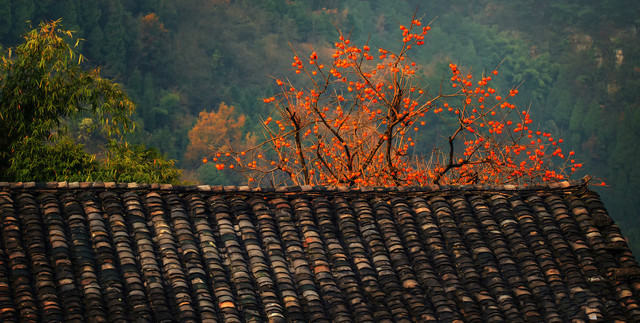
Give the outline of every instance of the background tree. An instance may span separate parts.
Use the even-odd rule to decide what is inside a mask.
[[[236,113],[234,106],[230,106],[222,102],[218,107],[217,111],[206,112],[206,111],[201,112],[196,123],[188,133],[189,143],[184,159],[186,163],[198,166],[195,174],[197,178],[204,179],[211,183],[220,182],[232,182],[240,179],[237,175],[229,171],[220,171],[216,164],[219,158],[226,158],[226,156],[209,156],[212,151],[226,149],[233,147],[240,149],[247,149],[256,145],[257,141],[257,137],[252,133],[246,131],[246,119],[245,115]],[[207,163],[210,160],[215,163]]]
[[[209,112],[203,111],[200,114],[198,120],[192,129],[188,133],[189,139],[189,143],[185,157],[185,161],[199,163],[203,157],[208,156],[213,149],[221,149],[232,145],[236,147],[240,145],[247,147],[251,146],[252,136],[249,132],[245,137],[243,130],[245,125],[246,117],[241,114],[235,117],[235,107],[226,105],[223,101],[218,107],[218,110]]]
[[[181,171],[177,169],[173,160],[168,160],[156,148],[148,148],[142,145],[132,145],[125,142],[120,142],[113,140],[109,144],[107,152],[103,159],[99,161],[99,171],[94,174],[90,180],[97,181],[132,182],[147,183],[181,183]]]
[[[9,49],[0,66],[0,125],[3,135],[0,139],[0,168],[4,180],[35,181],[68,180],[91,180],[97,178],[117,179],[116,174],[136,170],[123,167],[111,176],[104,175],[113,170],[116,163],[96,164],[93,156],[85,153],[81,147],[65,138],[66,128],[62,121],[78,116],[89,115],[96,119],[96,125],[103,129],[107,136],[122,134],[133,129],[133,124],[129,118],[135,107],[118,84],[100,77],[98,70],[84,71],[80,67],[83,57],[74,50],[79,44],[69,45],[73,40],[71,31],[63,30],[59,20],[43,24],[24,35],[24,43],[14,49]],[[149,163],[157,164],[161,156],[153,155],[155,160],[141,159],[139,164],[133,163],[129,166],[143,167]],[[158,177],[171,181],[176,181],[179,175],[169,172],[172,176]],[[138,149],[133,152],[142,156],[152,153]],[[158,164],[167,167],[171,162]]]
[[[414,17],[408,26],[400,25],[401,39],[399,49],[393,50],[379,48],[375,51],[367,44],[358,46],[341,33],[331,57],[323,60],[316,51],[303,58],[296,55],[292,64],[306,80],[307,87],[275,79],[282,93],[263,101],[275,103],[274,114],[263,122],[267,141],[259,146],[244,150],[222,148],[215,153],[218,159],[218,170],[227,166],[246,173],[249,180],[263,184],[330,184],[379,186],[443,184],[530,184],[563,179],[582,165],[558,148],[563,139],[555,139],[549,134],[529,128],[532,121],[527,111],[521,111],[509,100],[518,93],[517,87],[502,93],[492,86],[492,80],[499,71],[484,73],[475,82],[472,73],[463,73],[455,63],[448,64],[452,74],[449,88],[443,82],[434,90],[423,84],[418,72],[421,68],[408,56],[412,49],[424,44],[426,35],[431,28]],[[444,147],[436,148],[430,156],[416,157],[413,152],[419,128],[429,121],[428,113],[435,117],[446,114],[440,118],[447,133]]]

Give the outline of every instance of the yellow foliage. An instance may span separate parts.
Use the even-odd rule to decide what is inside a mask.
[[[241,114],[236,117],[234,113],[235,107],[226,105],[223,101],[219,106],[217,111],[213,111],[209,112],[205,111],[200,112],[198,120],[194,127],[189,131],[188,136],[190,141],[185,156],[186,162],[193,162],[198,161],[204,157],[210,155],[213,150],[232,146],[236,147],[244,143],[247,139],[251,138],[255,143],[255,138],[252,138],[250,134],[243,135],[242,130],[246,119],[245,115]]]

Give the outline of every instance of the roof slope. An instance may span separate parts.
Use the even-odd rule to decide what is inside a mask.
[[[81,321],[181,321],[234,322],[257,321],[349,321],[486,322],[640,321],[640,270],[618,228],[614,224],[596,194],[585,187],[562,183],[554,187],[529,189],[466,187],[371,189],[352,189],[325,187],[298,187],[269,191],[230,187],[189,187],[104,183],[0,183],[0,322],[22,319]]]

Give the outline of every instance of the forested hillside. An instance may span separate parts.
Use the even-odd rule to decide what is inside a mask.
[[[260,135],[259,117],[268,115],[270,107],[261,101],[277,90],[271,76],[282,78],[291,73],[292,51],[328,50],[336,36],[336,26],[352,34],[352,39],[378,47],[393,46],[398,25],[407,22],[415,10],[428,21],[435,20],[418,57],[425,81],[438,87],[451,62],[478,72],[500,66],[499,87],[503,89],[519,86],[518,105],[528,108],[540,127],[559,135],[585,164],[584,173],[603,179],[609,186],[599,190],[609,210],[640,252],[640,147],[640,42],[637,35],[640,22],[640,2],[628,0],[606,1],[499,1],[491,0],[451,1],[265,0],[147,0],[133,1],[111,0],[2,0],[0,4],[0,44],[6,49],[20,42],[19,36],[41,21],[61,18],[64,26],[76,31],[84,41],[80,48],[89,65],[100,67],[103,74],[122,84],[136,104],[137,132],[128,140],[155,146],[185,169],[186,180],[223,184],[234,181],[232,175],[216,171],[214,165],[200,163],[208,145],[197,139],[208,133],[224,133],[215,140],[245,142]],[[441,137],[436,126],[421,133],[433,142]],[[81,133],[82,125],[78,123],[75,128],[80,139],[90,142],[92,137]]]

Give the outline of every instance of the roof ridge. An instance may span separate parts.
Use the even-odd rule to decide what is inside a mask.
[[[34,189],[38,190],[81,189],[95,189],[100,190],[111,189],[138,190],[149,190],[183,192],[243,193],[307,193],[314,194],[338,193],[342,194],[347,193],[407,193],[454,192],[466,191],[471,192],[495,192],[564,191],[582,188],[588,186],[589,178],[585,177],[579,180],[571,180],[527,186],[510,184],[498,185],[430,185],[426,186],[374,187],[369,186],[357,187],[326,185],[317,186],[307,185],[279,187],[261,187],[210,185],[180,185],[153,183],[115,182],[0,182],[0,191],[13,190],[27,190]]]

